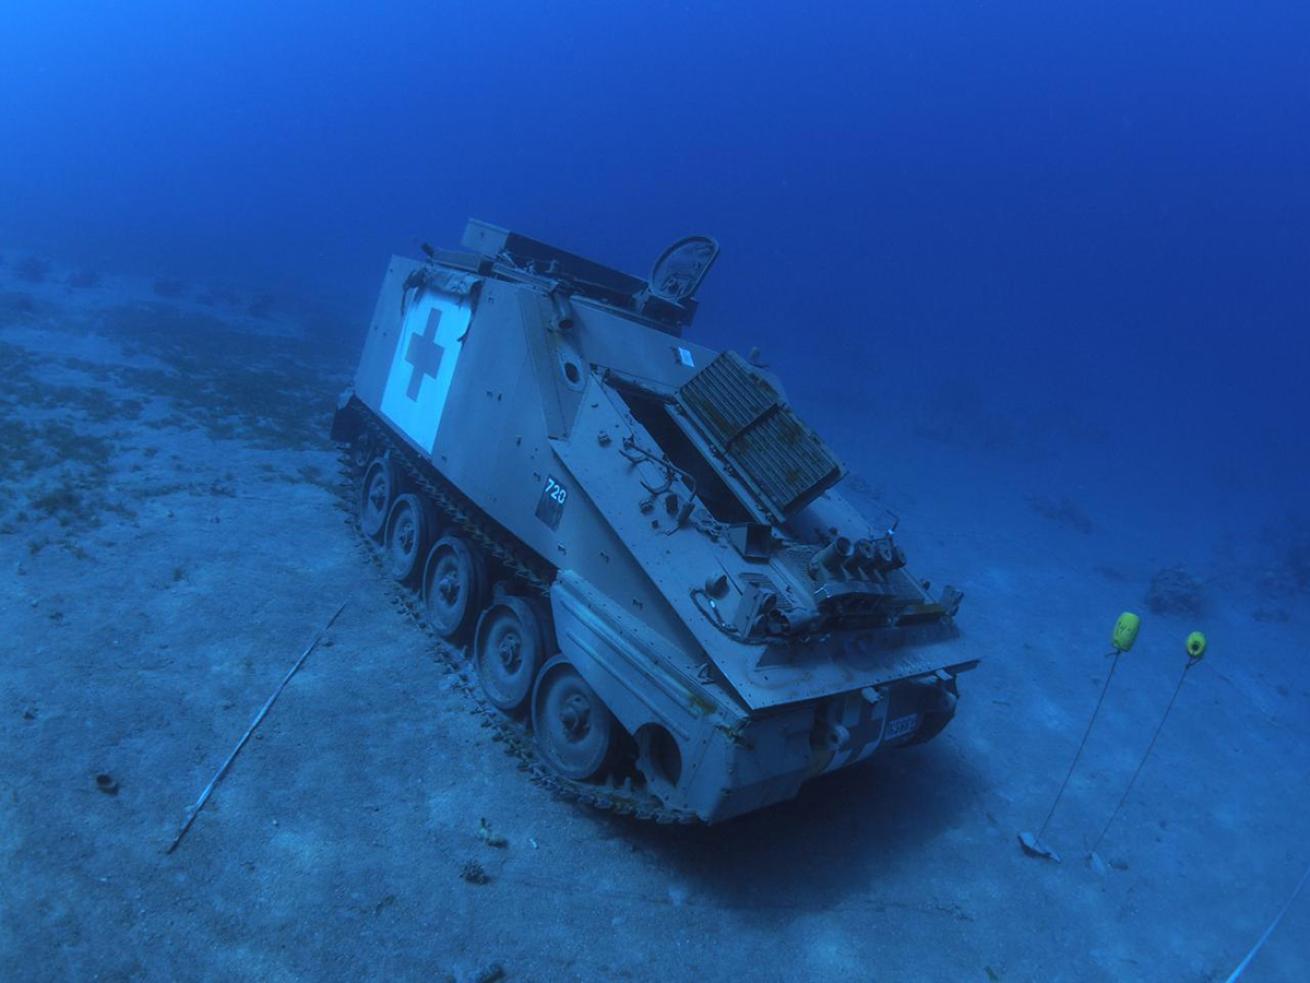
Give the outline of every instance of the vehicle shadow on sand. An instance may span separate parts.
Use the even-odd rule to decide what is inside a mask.
[[[689,888],[690,902],[791,917],[798,912],[854,908],[904,907],[904,900],[890,888],[903,886],[902,876],[919,867],[923,851],[937,836],[967,820],[984,787],[983,777],[956,749],[936,744],[887,754],[882,758],[808,783],[796,799],[716,826],[677,828],[632,824],[621,835]]]

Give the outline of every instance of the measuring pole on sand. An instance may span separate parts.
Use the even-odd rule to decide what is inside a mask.
[[[228,770],[236,757],[292,678],[296,674],[344,609],[347,604],[343,601],[336,611],[308,645],[258,712],[241,738],[193,804],[188,808],[184,820],[175,837],[165,851],[169,855],[176,849],[213,792]]]

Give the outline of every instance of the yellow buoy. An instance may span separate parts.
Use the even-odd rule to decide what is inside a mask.
[[[1121,652],[1126,652],[1130,650],[1136,639],[1140,628],[1141,620],[1139,616],[1131,612],[1123,612],[1116,621],[1111,640],[1114,648]]]
[[[1113,659],[1104,681],[1097,701],[1067,773],[1059,788],[1042,824],[1037,833],[1023,832],[1018,834],[1019,843],[1026,854],[1059,862],[1059,855],[1043,842],[1043,838],[1082,755],[1094,724],[1100,712],[1120,657],[1132,647],[1136,640],[1140,627],[1141,619],[1137,614],[1125,611],[1121,614],[1115,624],[1111,638],[1113,650],[1105,655]]]
[[[1187,637],[1186,646],[1188,661],[1185,665],[1163,714],[1139,763],[1114,811],[1100,833],[1089,852],[1088,859],[1094,869],[1104,871],[1104,864],[1097,853],[1098,848],[1127,802],[1128,796],[1141,773],[1159,737],[1163,727],[1177,699],[1189,670],[1200,663],[1208,644],[1205,635],[1199,631],[1194,631]],[[1118,626],[1116,626],[1116,645],[1117,645]]]

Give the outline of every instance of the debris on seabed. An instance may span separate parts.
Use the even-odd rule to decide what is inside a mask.
[[[490,878],[483,867],[475,861],[468,861],[463,866],[460,873],[461,878],[468,883],[478,885],[485,885],[490,882]]]
[[[493,833],[490,826],[485,818],[481,818],[479,824],[478,835],[481,840],[489,846],[497,848],[506,848],[508,845],[508,840],[503,836]]]

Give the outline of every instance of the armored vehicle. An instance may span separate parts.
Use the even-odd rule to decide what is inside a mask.
[[[879,749],[921,742],[940,732],[956,712],[957,674],[977,664],[962,653],[955,621],[961,593],[915,579],[888,523],[873,524],[836,491],[844,465],[792,409],[776,376],[752,359],[708,349],[683,336],[696,311],[695,293],[718,254],[714,239],[693,235],[664,251],[647,280],[628,275],[519,234],[473,220],[458,252],[425,248],[426,260],[391,259],[352,387],[342,396],[332,430],[356,479],[357,526],[411,614],[428,627],[439,653],[537,780],[594,805],[663,821],[720,821],[793,797],[806,780],[864,760]]]

